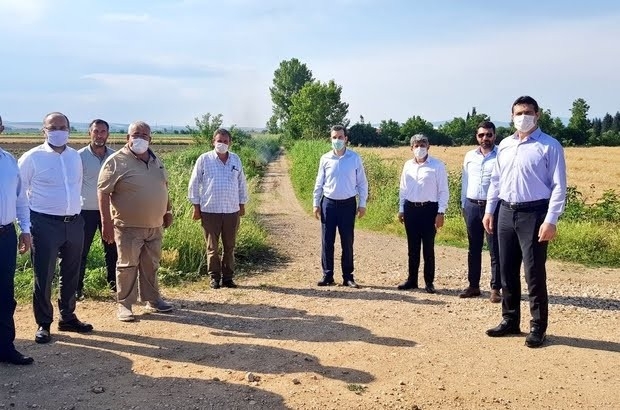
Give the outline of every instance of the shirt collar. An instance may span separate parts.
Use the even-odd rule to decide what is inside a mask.
[[[536,140],[540,139],[542,132],[539,126],[526,138]],[[515,132],[512,136],[513,139],[517,141],[519,140],[518,132]]]
[[[488,154],[496,154],[498,149],[498,146],[496,145],[494,145],[492,151]],[[478,154],[483,155],[481,151],[480,146],[477,149],[476,147],[475,153]]]

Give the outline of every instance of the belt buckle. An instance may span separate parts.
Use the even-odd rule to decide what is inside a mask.
[[[72,222],[74,218],[74,216],[65,216],[63,220],[64,223]]]

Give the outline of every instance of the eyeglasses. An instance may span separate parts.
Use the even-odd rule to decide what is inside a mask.
[[[494,136],[493,133],[478,133],[477,136],[478,138],[482,138],[486,136],[487,137],[492,138]]]

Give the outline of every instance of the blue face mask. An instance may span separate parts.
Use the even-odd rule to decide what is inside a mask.
[[[332,139],[331,141],[332,147],[334,150],[339,151],[343,149],[345,145],[345,141],[341,139]]]

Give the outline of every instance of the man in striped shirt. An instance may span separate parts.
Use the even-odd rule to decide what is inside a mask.
[[[245,215],[245,205],[248,200],[248,195],[246,179],[240,159],[238,155],[229,151],[232,141],[232,136],[228,130],[221,128],[215,131],[212,142],[214,149],[201,155],[197,160],[193,169],[188,188],[188,199],[193,205],[193,219],[201,221],[207,246],[205,261],[207,262],[206,271],[211,277],[210,287],[216,290],[222,286],[232,288],[237,287],[233,279],[235,266],[234,253],[235,244],[241,216]],[[221,256],[219,246],[220,236],[222,240],[223,252]],[[203,273],[205,269],[204,263],[200,269]]]

